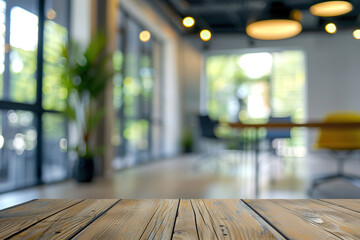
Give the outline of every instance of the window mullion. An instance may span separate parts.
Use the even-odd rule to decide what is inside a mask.
[[[36,106],[40,109],[42,109],[42,98],[43,66],[44,32],[44,25],[45,15],[44,17],[45,9],[45,0],[39,0],[38,4],[39,8],[38,10],[39,12],[38,46],[37,57],[37,69],[36,76],[37,80],[36,95]],[[42,144],[43,146],[42,139],[43,132],[42,123],[42,115],[43,111],[36,112],[37,118],[37,137],[36,170],[36,174],[37,184],[42,184],[42,161],[43,163]]]

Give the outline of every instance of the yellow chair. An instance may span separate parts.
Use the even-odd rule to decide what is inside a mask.
[[[329,149],[337,155],[338,166],[337,167],[337,173],[323,177],[318,178],[313,180],[312,184],[312,188],[320,184],[333,179],[340,178],[350,181],[356,185],[360,184],[359,180],[360,176],[356,176],[347,174],[344,174],[344,163],[346,159],[350,154],[356,150],[360,149],[360,128],[321,128],[318,137],[315,148],[320,149]],[[355,122],[360,123],[360,113],[347,111],[348,112],[337,112],[328,114],[324,119],[324,123],[351,123]]]

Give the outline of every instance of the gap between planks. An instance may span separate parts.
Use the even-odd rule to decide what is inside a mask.
[[[85,229],[98,219],[108,212],[108,211],[121,201],[121,199],[120,199],[117,201],[104,211],[100,214],[96,216],[89,222],[84,226],[79,229],[73,234],[68,238],[69,240],[74,238],[75,237],[79,234]]]
[[[289,240],[289,238],[281,231],[275,226],[265,217],[261,214],[255,209],[245,201],[246,200],[241,199],[242,202],[258,216],[264,221],[273,229],[284,238],[287,240]]]
[[[260,216],[250,208],[240,199],[233,199],[219,200],[215,199],[211,200],[207,199],[193,199],[189,200],[181,200],[178,216],[173,234],[173,239],[256,239],[260,238],[269,239],[287,239],[284,235],[280,233],[270,225]]]

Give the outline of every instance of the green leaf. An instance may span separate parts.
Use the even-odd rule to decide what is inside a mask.
[[[68,104],[65,110],[65,113],[68,118],[72,120],[76,121],[76,116],[75,109],[71,108]]]

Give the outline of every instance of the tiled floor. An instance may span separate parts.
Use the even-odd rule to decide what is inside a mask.
[[[0,194],[0,209],[36,198],[255,198],[254,187],[254,176],[253,159],[250,155],[239,152],[223,152],[220,158],[211,157],[205,159],[198,155],[189,155],[155,162],[116,172],[112,178],[106,179],[97,179],[93,184],[79,184],[73,181],[69,181],[45,186],[35,187],[3,194]],[[307,195],[307,189],[311,178],[320,174],[333,172],[336,168],[336,163],[329,153],[309,154],[306,158],[280,159],[272,158],[267,154],[261,155],[260,184],[260,198],[360,198],[360,189],[343,180],[337,180],[321,185],[314,191],[312,196]],[[360,175],[360,155],[354,155],[346,164],[346,171]]]

